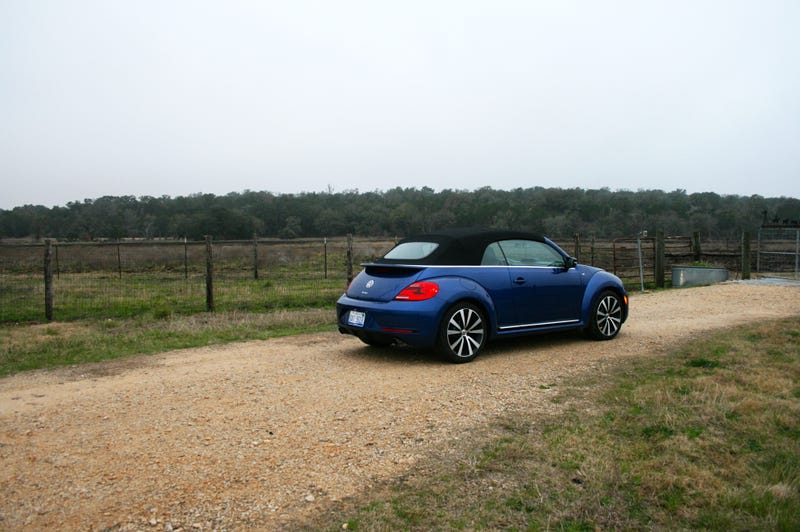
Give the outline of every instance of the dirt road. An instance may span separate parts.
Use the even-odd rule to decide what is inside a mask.
[[[633,355],[660,355],[664,348],[704,332],[747,322],[800,315],[800,287],[733,284],[632,295],[631,317],[616,340],[596,343],[576,334],[495,343],[472,364],[450,365],[431,355],[407,349],[374,350],[336,332],[179,351],[100,364],[28,373],[0,379],[0,529],[60,529],[193,530],[291,527],[292,522],[318,506],[363,491],[376,482],[401,474],[435,448],[454,441],[469,441],[469,430],[522,403],[549,410],[557,385],[565,377],[599,368]]]

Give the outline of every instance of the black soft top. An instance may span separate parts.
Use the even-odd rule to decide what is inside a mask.
[[[491,243],[502,240],[522,239],[526,240],[545,241],[542,236],[530,233],[506,230],[482,229],[453,229],[431,233],[414,235],[405,238],[398,242],[398,246],[407,242],[433,242],[440,245],[429,255],[419,260],[397,259],[389,259],[381,258],[374,262],[384,264],[455,265],[480,265],[486,247]]]

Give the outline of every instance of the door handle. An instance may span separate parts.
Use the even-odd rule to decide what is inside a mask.
[[[526,282],[525,278],[521,277],[517,277],[513,282],[518,285],[521,285],[526,283]]]

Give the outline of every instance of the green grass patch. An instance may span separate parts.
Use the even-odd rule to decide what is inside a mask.
[[[301,333],[333,330],[335,320],[333,308],[321,309],[287,310],[266,313],[234,312],[200,313],[188,316],[169,312],[154,312],[132,317],[82,320],[29,325],[8,324],[0,325],[0,376],[28,370],[93,362],[140,354],[153,354],[175,349],[210,345],[243,340],[264,339]]]
[[[799,530],[800,524],[800,320],[794,319],[727,330],[660,356],[630,361],[601,375],[592,374],[572,383],[559,383],[562,411],[546,416],[523,408],[489,427],[474,427],[471,446],[462,437],[455,455],[450,447],[398,480],[355,499],[348,510],[341,504],[302,525],[310,528],[336,530],[346,523],[348,530],[533,530],[678,529]]]
[[[187,278],[181,272],[153,272],[117,274],[110,272],[72,273],[62,274],[54,279],[54,320],[61,321],[131,317],[153,314],[162,318],[174,314],[191,314],[206,311],[206,283],[204,274],[191,273]],[[307,270],[283,271],[277,270],[256,280],[245,272],[221,272],[213,282],[214,309],[221,312],[265,312],[278,310],[331,307],[344,290],[347,281],[342,276],[326,278],[320,273]],[[0,279],[0,323],[45,321],[45,292],[42,276],[26,274],[1,274]]]

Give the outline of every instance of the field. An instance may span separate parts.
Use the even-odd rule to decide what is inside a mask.
[[[140,315],[161,318],[174,314],[191,314],[206,311],[206,278],[201,273],[188,276],[145,273],[128,273],[121,277],[114,274],[98,272],[94,273],[67,273],[54,280],[55,320],[69,320],[95,318],[122,318]],[[215,310],[223,312],[267,312],[290,309],[331,307],[344,290],[346,282],[342,277],[326,278],[294,272],[284,276],[263,276],[259,279],[223,277],[214,280],[214,298]],[[0,289],[3,293],[0,311],[0,322],[28,322],[43,321],[44,285],[39,277],[28,274],[7,274],[0,277]]]
[[[283,320],[265,321],[274,314],[205,313],[140,322],[135,319],[5,326],[2,331],[5,353],[51,352],[57,365],[61,351],[137,353],[159,353],[149,342],[162,345],[203,331],[226,330],[225,320],[242,320],[241,330],[260,331],[269,339],[210,346],[195,338],[201,347],[95,363],[87,360],[44,371],[22,371],[0,380],[0,529],[191,530],[260,529],[310,530],[549,529],[749,529],[796,530],[800,524],[800,386],[800,300],[798,287],[729,283],[707,287],[632,294],[630,319],[613,342],[592,342],[575,333],[496,342],[472,364],[452,366],[427,353],[405,348],[369,349],[357,340],[331,331],[276,338],[292,324],[315,331],[316,318],[299,326],[307,311],[285,313]]]
[[[59,320],[119,318],[140,315],[162,317],[173,314],[191,314],[207,310],[209,304],[207,278],[212,275],[213,309],[222,312],[266,312],[289,309],[330,307],[346,287],[348,274],[346,241],[294,241],[290,243],[268,241],[258,242],[215,243],[212,252],[212,270],[208,269],[205,244],[177,242],[109,244],[63,244],[55,247],[51,257],[54,319]],[[43,321],[45,312],[45,284],[42,270],[43,246],[2,246],[0,250],[0,322],[20,322]],[[356,264],[380,254],[391,246],[393,242],[363,241],[354,246],[350,256]]]
[[[161,317],[174,314],[191,314],[205,311],[210,307],[219,312],[269,312],[274,310],[330,307],[346,286],[349,277],[359,271],[360,263],[379,257],[395,243],[393,239],[298,239],[290,241],[264,240],[211,243],[210,252],[205,242],[151,241],[60,243],[53,245],[49,257],[52,286],[52,319],[59,320],[122,318],[139,315]],[[5,244],[0,245],[0,323],[45,322],[47,314],[44,262],[46,247],[41,244]],[[584,263],[604,268],[621,277],[630,290],[656,286],[655,262],[655,238],[602,240],[571,238],[557,241],[563,248]],[[703,254],[697,255],[690,238],[666,238],[665,243],[665,284],[670,283],[670,266],[677,264],[691,264],[702,258],[703,263],[727,267],[734,278],[741,276],[741,247],[739,242],[702,242]],[[764,265],[772,267],[775,259],[784,255],[764,255]]]

